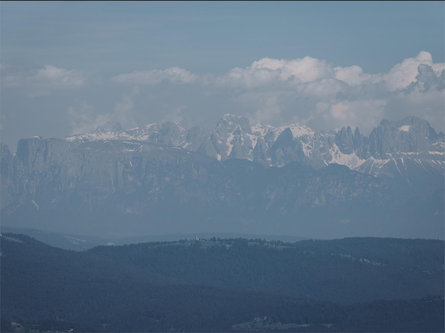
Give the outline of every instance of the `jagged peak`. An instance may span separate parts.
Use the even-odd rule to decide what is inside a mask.
[[[306,126],[296,122],[288,125],[280,126],[279,128],[283,130],[287,128],[290,130],[294,138],[295,137],[299,137],[307,135],[314,135],[314,131],[310,128]]]
[[[276,142],[278,144],[290,141],[294,138],[292,131],[289,127],[286,127],[280,134],[277,139]]]

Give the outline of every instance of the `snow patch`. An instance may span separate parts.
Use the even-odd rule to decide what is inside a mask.
[[[399,131],[408,132],[409,132],[409,131],[411,127],[410,125],[404,125],[400,127],[399,126]]]
[[[39,209],[39,205],[35,202],[37,201],[32,200],[31,201],[36,208],[38,211]]]
[[[331,159],[328,164],[334,164],[334,163],[347,166],[348,168],[353,170],[356,169],[362,165],[366,160],[360,159],[355,153],[355,152],[351,154],[346,154],[342,153],[336,144],[334,143],[332,148],[329,150],[330,156],[331,154]]]
[[[307,143],[303,141],[301,141],[302,147],[303,152],[306,157],[310,157],[312,155],[312,151],[313,147],[311,143]]]
[[[307,135],[311,136],[315,134],[314,133],[313,130],[308,127],[304,126],[297,123],[295,123],[288,126],[285,126],[285,127],[290,129],[294,138],[295,138]]]
[[[232,142],[234,138],[233,132],[232,134],[231,132],[227,138],[226,143],[226,147],[227,145],[228,149],[226,153],[226,156],[229,157],[231,153],[233,148],[233,144]]]
[[[380,166],[382,166],[386,164],[391,160],[389,159],[377,159],[371,156],[370,159],[371,160],[373,164]]]
[[[247,133],[247,135],[250,140],[251,144],[251,147],[253,150],[256,145],[258,140],[258,136],[255,135],[250,133]]]
[[[256,124],[256,125],[251,126],[251,132],[257,136],[264,137],[267,133],[269,129],[269,126],[260,124]]]

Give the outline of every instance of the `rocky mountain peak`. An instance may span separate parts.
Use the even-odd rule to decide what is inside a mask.
[[[438,137],[437,134],[427,121],[416,117],[407,117],[399,121],[393,121],[385,120],[381,121],[380,125],[373,130],[369,137],[369,149],[372,154],[382,157],[384,157],[388,154],[400,152],[419,152],[428,150]]]
[[[227,113],[220,118],[212,132],[198,127],[185,129],[178,123],[170,121],[159,123],[152,123],[145,126],[124,130],[118,127],[98,129],[94,132],[67,138],[66,141],[103,141],[122,140],[139,141],[178,147],[191,151],[197,151],[218,160],[235,159],[245,159],[257,162],[266,166],[283,166],[293,162],[305,164],[318,168],[334,163],[345,165],[352,169],[375,175],[381,174],[384,169],[387,174],[402,173],[403,169],[414,167],[408,163],[414,163],[415,168],[424,168],[427,164],[430,168],[443,170],[445,166],[443,151],[445,147],[445,136],[437,134],[427,121],[416,117],[407,117],[398,121],[382,120],[369,136],[362,135],[357,127],[353,130],[349,125],[337,131],[327,131],[315,132],[307,126],[296,123],[279,126],[264,124],[251,125],[248,118]]]

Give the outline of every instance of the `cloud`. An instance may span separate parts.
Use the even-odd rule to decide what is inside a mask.
[[[383,118],[386,101],[382,100],[360,100],[350,101],[344,100],[330,105],[324,116],[325,121],[335,127],[340,127],[346,124],[355,127],[360,127],[363,132],[368,132]]]
[[[81,73],[75,70],[71,70],[51,65],[46,65],[40,68],[26,69],[13,67],[3,63],[1,67],[1,80],[2,86],[10,88],[19,88],[25,90],[29,95],[34,96],[46,95],[61,89],[71,89],[80,87],[84,85],[86,80],[85,76]]]
[[[250,115],[251,120],[254,122],[260,122],[270,124],[272,124],[283,117],[283,110],[285,107],[283,101],[289,98],[290,96],[288,92],[280,91],[269,91],[267,92],[246,92],[238,97],[237,96],[236,102],[244,106],[245,110],[251,108],[254,110]]]
[[[433,63],[432,54],[422,50],[417,56],[404,59],[401,63],[395,65],[386,73],[368,74],[358,65],[344,66],[334,66],[323,60],[307,57],[291,60],[263,58],[244,68],[234,68],[224,75],[215,79],[215,85],[229,89],[233,89],[233,93],[239,95],[234,100],[242,103],[245,110],[251,105],[250,115],[260,121],[270,118],[277,119],[278,116],[283,123],[292,120],[304,122],[317,128],[333,128],[345,125],[359,126],[366,131],[377,125],[382,118],[399,119],[409,115],[415,115],[426,118],[425,112],[435,124],[444,124],[439,113],[443,113],[445,80],[445,63]],[[411,101],[411,106],[407,107],[403,99]]]
[[[162,82],[179,83],[190,83],[195,82],[198,76],[184,69],[176,67],[172,67],[163,70],[135,71],[125,74],[120,74],[112,78],[112,81],[118,83],[136,84],[145,85],[150,85],[157,84]]]
[[[419,66],[425,65],[429,65],[430,67],[436,75],[440,75],[445,68],[445,63],[438,63],[434,64],[430,52],[422,51],[415,57],[408,58],[404,60],[399,64],[395,65],[388,73],[383,76],[383,78],[387,85],[388,89],[392,91],[396,90],[400,90],[406,88],[410,85],[416,82],[419,74]]]
[[[119,74],[112,79],[111,85],[118,91],[121,83],[136,87],[133,92],[121,95],[108,116],[98,116],[89,120],[92,124],[119,123],[123,126],[133,126],[134,119],[154,121],[165,119],[174,119],[193,124],[201,117],[211,121],[208,126],[213,126],[217,119],[227,112],[247,116],[254,122],[272,123],[276,125],[297,121],[317,129],[334,129],[345,125],[358,126],[365,133],[369,131],[383,119],[399,119],[412,115],[427,119],[439,130],[445,130],[443,112],[445,101],[445,63],[434,63],[431,53],[422,50],[415,56],[404,59],[389,70],[381,73],[368,73],[359,65],[337,66],[327,61],[307,56],[295,59],[284,59],[262,58],[243,68],[236,66],[220,76],[211,74],[198,75],[177,67]],[[70,73],[46,66],[36,75],[47,81],[60,81]],[[170,83],[167,88],[161,84]]]
[[[108,123],[109,119],[108,115],[95,114],[93,107],[89,104],[84,101],[77,107],[71,106],[68,110],[68,117],[71,123],[71,135],[77,134],[86,133],[94,131],[96,128],[101,127]]]
[[[333,67],[334,75],[335,79],[345,83],[350,86],[358,86],[366,84],[375,84],[379,83],[382,79],[382,75],[378,74],[373,74],[375,75],[364,73],[362,68],[356,65],[354,65],[347,67]]]
[[[325,61],[307,56],[303,58],[291,60],[264,58],[254,62],[249,66],[245,68],[235,68],[231,70],[225,75],[216,81],[222,85],[230,85],[243,86],[247,88],[255,88],[275,83],[283,83],[292,84],[310,82],[329,77],[331,69]]]
[[[69,70],[50,65],[45,65],[44,67],[38,70],[34,77],[31,78],[31,79],[41,83],[47,85],[70,87],[77,87],[83,85],[84,79],[81,75],[73,70]]]
[[[134,103],[134,98],[140,93],[140,89],[136,86],[130,93],[126,93],[122,95],[120,100],[115,104],[114,111],[111,115],[109,121],[119,125],[125,128],[136,126],[135,116],[133,115]]]
[[[134,98],[140,93],[139,88],[135,88],[129,93],[124,93],[115,103],[113,112],[102,114],[98,114],[91,105],[84,101],[77,106],[76,107],[72,106],[68,108],[68,117],[71,123],[71,135],[86,133],[91,132],[99,128],[119,127],[126,128],[137,126],[135,119],[134,110]]]

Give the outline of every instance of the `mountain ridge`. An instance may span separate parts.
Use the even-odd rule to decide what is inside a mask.
[[[211,136],[193,135],[218,142],[218,137],[226,151],[209,141],[204,145],[193,144],[196,150],[188,150],[165,142],[185,143],[180,140],[192,136],[183,131],[176,131],[173,123],[156,127],[156,131],[143,135],[157,142],[125,139],[113,140],[76,140],[32,138],[20,140],[15,155],[5,146],[0,146],[0,212],[4,226],[39,229],[67,233],[111,236],[128,232],[147,234],[154,233],[195,233],[204,232],[258,234],[282,234],[310,238],[330,238],[354,236],[378,236],[443,238],[444,199],[444,183],[443,136],[435,132],[427,122],[412,118],[398,122],[385,122],[367,138],[349,128],[336,132],[311,132],[281,127],[279,134],[270,127],[264,131],[256,130],[260,134],[254,148],[249,135],[249,122],[241,117],[226,116]],[[206,148],[234,157],[219,159],[201,151]],[[376,153],[363,160],[372,151],[386,154],[384,160]],[[257,160],[250,161],[245,154],[252,154]],[[329,163],[322,159],[330,155]]]
[[[316,132],[306,126],[295,123],[279,126],[273,126],[259,123],[252,126],[247,118],[226,113],[218,122],[213,130],[208,133],[196,126],[187,131],[178,123],[170,122],[150,124],[144,127],[127,130],[101,130],[91,133],[69,137],[65,139],[72,142],[106,140],[128,140],[157,143],[179,147],[192,151],[196,151],[219,160],[235,158],[252,161],[268,166],[282,166],[295,161],[315,167],[320,167],[335,163],[345,165],[351,169],[378,176],[383,174],[400,176],[404,173],[400,169],[406,169],[405,160],[417,169],[430,168],[443,172],[445,168],[445,138],[443,133],[437,133],[426,120],[411,116],[398,121],[384,120],[366,136],[360,133],[358,126],[353,132],[350,126],[343,127],[337,131],[324,131]]]

